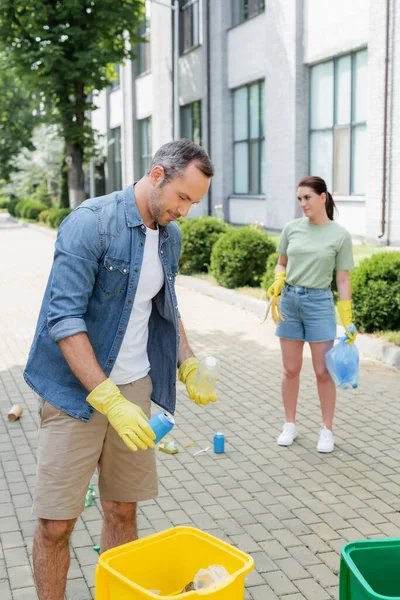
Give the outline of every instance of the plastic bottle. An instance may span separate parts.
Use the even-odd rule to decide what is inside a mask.
[[[89,485],[85,500],[85,508],[86,508],[90,507],[93,503],[94,499],[96,495],[94,490],[92,486],[90,485]]]
[[[220,371],[219,362],[215,357],[211,356],[205,358],[200,361],[197,373],[196,380],[196,387],[200,390],[204,387],[206,391],[215,386],[215,382],[219,380],[220,375]]]

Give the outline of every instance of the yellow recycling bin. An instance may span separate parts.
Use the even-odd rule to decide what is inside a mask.
[[[165,599],[206,600],[244,600],[245,576],[254,569],[254,561],[250,556],[222,541],[197,529],[188,527],[177,527],[118,547],[105,552],[100,556],[96,572],[95,600],[161,600]],[[212,565],[222,565],[230,575],[219,583],[201,590],[182,593],[183,589],[192,581],[200,569],[206,569]]]

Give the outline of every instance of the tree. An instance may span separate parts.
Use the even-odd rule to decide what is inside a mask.
[[[74,207],[84,200],[84,182],[83,163],[85,155],[89,154],[93,145],[93,134],[88,114],[96,108],[92,101],[93,94],[109,86],[115,75],[114,65],[134,57],[133,48],[141,39],[137,34],[145,12],[145,0],[32,0],[28,3],[22,3],[18,0],[0,0],[0,45],[11,63],[30,88],[38,94],[47,118],[59,125],[66,144],[70,204]]]
[[[10,175],[16,168],[14,160],[15,158],[23,148],[33,149],[31,140],[33,128],[40,121],[35,110],[35,102],[32,96],[20,82],[15,72],[8,64],[4,55],[0,55],[0,180],[9,181]]]
[[[52,181],[59,183],[59,177],[61,165],[63,157],[64,144],[63,140],[58,136],[56,126],[42,125],[34,130],[29,147],[23,148],[14,161],[15,169],[10,176],[10,182],[5,188],[7,192],[23,198],[31,195],[37,187],[45,182],[47,184]]]

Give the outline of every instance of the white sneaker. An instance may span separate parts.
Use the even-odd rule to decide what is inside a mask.
[[[281,433],[277,439],[277,444],[283,446],[287,446],[291,445],[296,438],[297,434],[296,426],[294,423],[286,422],[284,425]]]
[[[328,453],[333,452],[334,448],[334,439],[333,434],[331,430],[327,429],[325,425],[323,425],[320,434],[317,446],[317,451],[323,453]]]

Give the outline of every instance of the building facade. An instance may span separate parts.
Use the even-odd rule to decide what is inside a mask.
[[[213,214],[217,205],[222,205],[226,220],[234,224],[263,223],[267,230],[280,231],[287,221],[300,215],[296,193],[296,181],[308,174],[319,175],[326,180],[337,204],[339,222],[349,229],[354,237],[374,243],[400,245],[400,86],[395,84],[400,81],[400,0],[236,0],[181,0],[179,19],[179,76],[180,136],[193,139],[208,149],[216,169],[210,193],[190,215]],[[118,189],[141,177],[154,151],[173,137],[174,94],[173,81],[173,12],[169,7],[155,2],[146,2],[148,9],[142,35],[148,41],[137,48],[138,59],[119,66],[117,81],[97,98],[99,108],[92,117],[94,127],[102,134],[104,142],[106,191]]]

